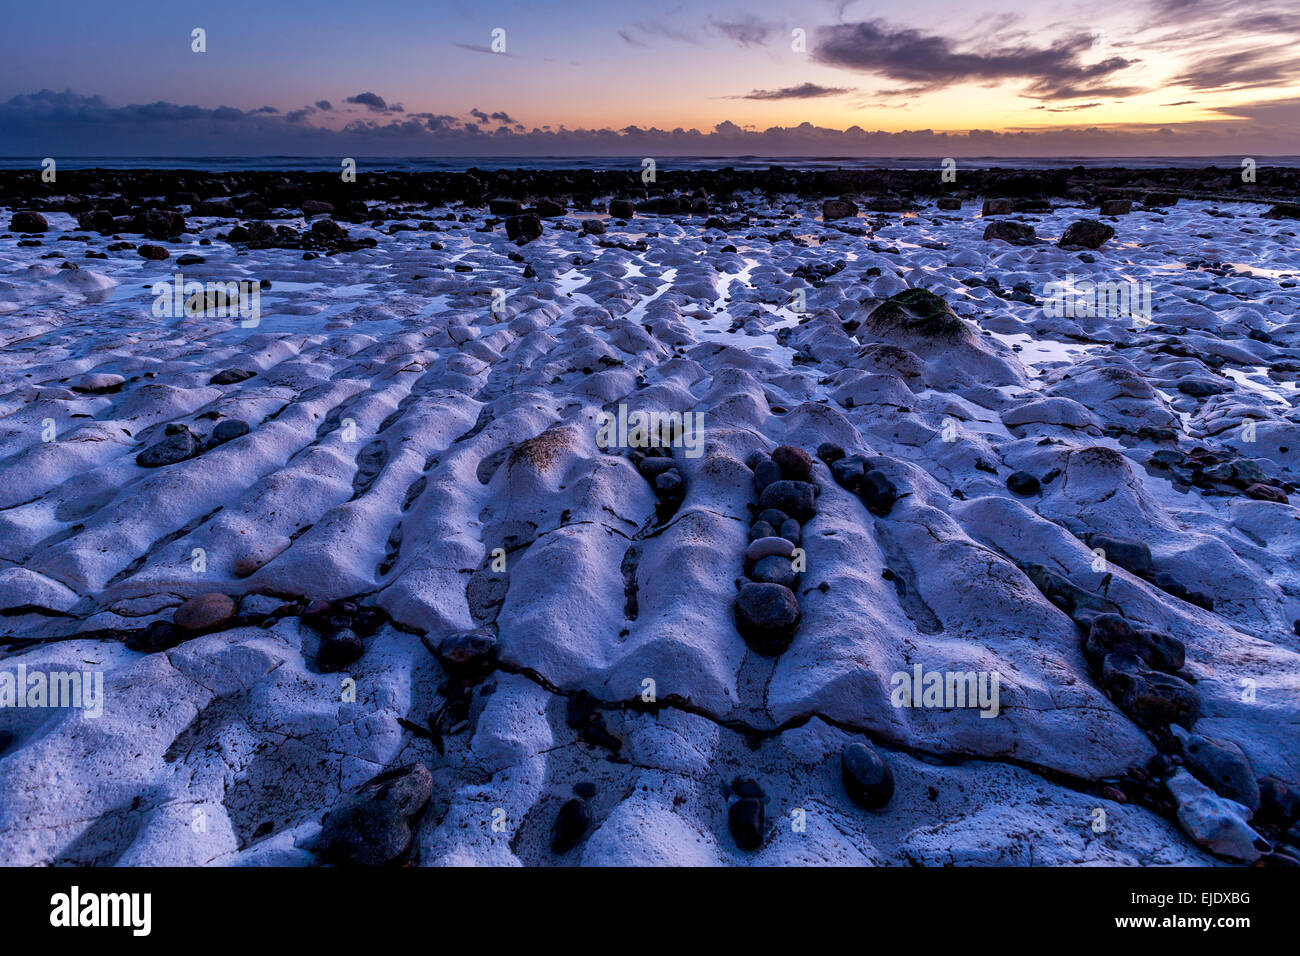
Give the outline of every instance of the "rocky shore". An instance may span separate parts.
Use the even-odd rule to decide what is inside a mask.
[[[907,171],[661,170],[650,184],[636,170],[313,173],[89,170],[0,174],[0,863],[161,865],[753,865],[1300,865],[1300,389],[1300,171],[1262,167],[1248,184],[1237,169],[1112,169]],[[72,671],[103,675],[102,714],[53,696]],[[701,426],[695,445],[667,428],[651,443],[629,413]],[[4,682],[18,667],[43,677],[42,694]]]

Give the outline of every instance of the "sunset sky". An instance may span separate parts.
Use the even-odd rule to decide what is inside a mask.
[[[665,151],[805,155],[814,153],[1167,155],[1300,153],[1300,57],[1293,52],[1300,22],[1298,0],[1099,0],[1033,3],[981,0],[692,2],[678,5],[622,2],[451,2],[319,0],[310,4],[239,0],[211,3],[67,1],[57,6],[10,5],[0,43],[0,156],[28,153],[204,155],[352,151],[367,155],[507,155]],[[207,53],[191,52],[191,30],[206,30]],[[504,30],[505,53],[491,52],[496,28]],[[795,49],[797,29],[806,37],[804,52]]]

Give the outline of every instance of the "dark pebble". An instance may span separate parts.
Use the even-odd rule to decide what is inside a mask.
[[[754,471],[754,484],[756,493],[760,495],[770,486],[780,481],[782,477],[781,469],[774,460],[766,459],[758,463]]]
[[[815,515],[816,486],[810,483],[797,481],[779,480],[768,485],[760,492],[759,503],[763,509],[772,508],[779,510],[801,522],[805,522]]]
[[[136,462],[140,467],[153,468],[160,467],[180,462],[194,457],[198,450],[193,436],[187,429],[178,433],[170,434],[159,442],[140,452],[136,457]]]
[[[1016,471],[1009,476],[1006,482],[1007,488],[1017,495],[1024,497],[1032,496],[1040,492],[1040,484],[1038,478],[1026,471]]]
[[[880,471],[873,469],[865,473],[858,485],[857,492],[860,498],[870,511],[879,515],[889,514],[898,496],[897,488],[891,480]]]
[[[793,570],[792,562],[789,558],[773,555],[763,558],[755,563],[749,574],[750,579],[758,583],[768,583],[781,585],[792,590],[796,588],[799,577],[798,573]]]
[[[729,828],[737,847],[748,852],[756,850],[762,845],[763,833],[765,826],[765,810],[761,800],[751,797],[745,797],[733,803],[729,812]]]
[[[817,451],[817,457],[829,466],[835,462],[845,457],[845,450],[841,447],[835,444],[827,442],[819,445]]]
[[[799,523],[793,519],[788,519],[779,527],[779,536],[787,539],[797,546],[801,543],[801,527]]]
[[[553,828],[551,845],[552,853],[565,854],[577,844],[590,826],[591,816],[589,807],[585,800],[577,797],[567,801],[560,809]]]
[[[680,498],[684,493],[684,484],[680,474],[675,468],[663,472],[656,477],[654,482],[656,493],[662,498]]]
[[[317,665],[323,672],[334,672],[346,667],[357,660],[364,654],[365,646],[363,641],[355,632],[348,628],[340,628],[323,637],[316,658]]]
[[[772,453],[771,457],[780,469],[782,477],[788,480],[808,482],[812,479],[813,460],[803,449],[792,445],[783,445],[776,448]]]
[[[1194,776],[1221,796],[1226,797],[1243,805],[1253,812],[1259,809],[1261,804],[1261,792],[1254,773],[1248,760],[1239,748],[1200,734],[1193,734],[1183,743],[1184,764]]]
[[[734,613],[737,629],[750,648],[763,655],[774,656],[787,649],[799,625],[801,615],[797,600],[788,588],[777,584],[747,583],[741,589],[736,599]]]
[[[832,474],[837,483],[851,491],[856,491],[865,473],[865,462],[861,457],[856,455],[836,460],[831,466]]]
[[[463,680],[480,681],[495,669],[498,648],[495,636],[487,627],[453,633],[436,645],[435,653],[443,669],[450,676]]]
[[[236,384],[254,376],[255,372],[243,369],[232,368],[223,370],[210,377],[209,384],[216,385],[223,385]]]
[[[842,779],[848,794],[853,801],[868,809],[878,809],[888,804],[894,794],[894,779],[889,766],[871,746],[861,742],[853,742],[844,746],[841,757]]]
[[[235,419],[229,419],[219,423],[213,430],[212,437],[218,443],[228,442],[249,433],[250,427],[246,421]]]

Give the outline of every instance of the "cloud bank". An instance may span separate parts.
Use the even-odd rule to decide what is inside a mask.
[[[723,121],[710,130],[627,127],[620,129],[528,129],[505,110],[474,109],[462,115],[392,112],[393,106],[372,110],[336,129],[318,123],[328,113],[321,104],[283,113],[225,107],[209,108],[164,102],[113,106],[101,96],[44,90],[14,97],[0,105],[0,138],[8,155],[41,157],[134,156],[259,156],[264,155],[402,157],[651,156],[930,157],[1282,155],[1300,153],[1300,98],[1225,110],[1221,122],[1183,125],[1177,129],[1161,126],[1028,129],[1016,131],[869,131],[856,126],[841,131],[808,124],[754,130]]]

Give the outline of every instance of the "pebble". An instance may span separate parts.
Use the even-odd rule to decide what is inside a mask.
[[[1083,219],[1072,223],[1065,231],[1058,242],[1062,248],[1079,247],[1090,249],[1097,249],[1115,235],[1115,230],[1110,226],[1095,220]]]
[[[750,648],[765,656],[775,656],[788,648],[802,618],[796,598],[790,589],[779,584],[763,583],[747,583],[741,588],[735,603],[734,615],[737,629]]]
[[[681,497],[684,493],[684,485],[680,473],[674,468],[661,473],[654,479],[655,492],[661,497],[669,499]]]
[[[787,565],[794,552],[794,546],[788,539],[777,536],[761,538],[751,542],[746,550],[744,559],[747,565],[773,555],[786,559]]]
[[[1024,245],[1032,244],[1036,239],[1035,231],[1033,225],[1011,221],[1003,220],[989,223],[985,230],[983,240],[1002,240],[1013,244]]]
[[[33,211],[21,211],[13,213],[8,230],[15,233],[45,233],[49,228],[48,222],[41,213]]]
[[[788,519],[780,526],[779,535],[797,546],[801,543],[801,527],[799,523],[793,519]]]
[[[1032,496],[1038,494],[1040,490],[1040,483],[1037,477],[1025,471],[1015,471],[1007,478],[1006,483],[1007,488],[1017,495],[1024,497]]]
[[[864,474],[856,487],[859,497],[870,511],[881,516],[889,514],[898,497],[897,489],[893,482],[881,471],[873,469]]]
[[[789,445],[783,445],[778,447],[772,452],[771,459],[779,468],[782,477],[788,480],[806,482],[812,481],[813,459],[800,447]]]
[[[729,813],[729,829],[738,848],[751,852],[761,848],[765,826],[765,809],[762,800],[754,797],[744,797],[732,804]]]
[[[161,620],[154,620],[143,631],[133,635],[126,643],[130,649],[146,653],[155,653],[170,649],[182,643],[191,634],[176,627],[173,623]]]
[[[842,779],[848,794],[853,801],[868,809],[879,809],[888,804],[894,794],[894,779],[890,767],[871,746],[862,742],[852,742],[844,746],[841,756]]]
[[[761,559],[755,563],[749,574],[750,579],[756,582],[778,584],[793,590],[796,588],[800,575],[794,570],[790,559],[778,556],[769,556]]]
[[[859,454],[838,459],[830,465],[832,475],[838,484],[851,491],[856,492],[865,473],[865,461]]]
[[[1246,863],[1254,862],[1272,846],[1248,825],[1249,810],[1234,801],[1217,795],[1183,769],[1179,769],[1168,780],[1166,785],[1177,803],[1177,815],[1180,825],[1196,843],[1218,855]]]
[[[142,244],[137,249],[138,254],[144,259],[160,261],[168,259],[170,255],[169,251],[165,248],[154,244]]]
[[[336,672],[348,666],[363,656],[365,649],[364,641],[351,628],[338,628],[323,636],[317,653],[316,662],[319,669],[324,672]]]
[[[478,683],[495,669],[498,648],[495,635],[486,627],[452,633],[438,643],[434,652],[444,670],[449,676]]]
[[[665,472],[676,468],[676,463],[672,458],[647,456],[642,458],[636,467],[642,476],[651,481],[659,475]]]
[[[561,807],[554,824],[551,843],[552,852],[558,854],[566,853],[575,847],[590,826],[591,820],[590,808],[584,799],[577,797],[569,800]]]
[[[228,595],[217,591],[201,594],[186,601],[176,610],[173,619],[175,626],[190,631],[196,631],[214,628],[225,623],[235,616],[236,608],[235,601]]]
[[[1174,724],[1190,728],[1200,716],[1200,699],[1196,690],[1180,678],[1157,671],[1140,670],[1136,673],[1130,686],[1123,694],[1119,703],[1121,708],[1138,723],[1150,727]]]
[[[815,513],[816,488],[812,483],[798,481],[780,480],[767,485],[761,492],[759,498],[760,507],[777,509],[802,522],[809,520]]]
[[[829,466],[835,462],[845,457],[845,451],[841,446],[827,442],[819,445],[817,451],[817,457]]]
[[[517,241],[522,239],[525,243],[541,237],[543,233],[541,221],[537,215],[529,213],[511,217],[506,220],[506,229],[508,238]]]
[[[140,452],[135,458],[137,465],[147,468],[155,468],[177,463],[194,457],[198,451],[194,436],[187,430],[170,434],[160,441]]]
[[[1108,654],[1115,653],[1132,654],[1153,668],[1169,672],[1181,670],[1185,663],[1185,649],[1182,642],[1171,636],[1155,630],[1134,628],[1127,620],[1117,614],[1103,613],[1092,618],[1084,650],[1094,662],[1104,659]]]
[[[1235,801],[1254,813],[1261,807],[1261,792],[1248,759],[1237,745],[1199,734],[1191,734],[1182,741],[1184,760],[1187,769],[1199,780],[1220,795]]]
[[[250,433],[250,426],[246,421],[235,419],[228,419],[217,424],[213,431],[212,436],[217,443],[224,443]]]
[[[216,385],[226,385],[238,383],[253,377],[256,373],[251,370],[232,368],[223,370],[210,377],[209,384]]]
[[[758,463],[754,470],[754,481],[755,491],[761,495],[767,488],[782,480],[782,473],[779,465],[773,459],[765,459]]]

